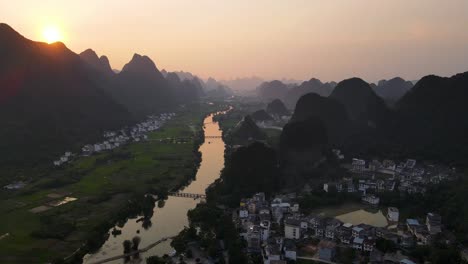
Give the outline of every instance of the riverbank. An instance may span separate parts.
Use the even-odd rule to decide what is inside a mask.
[[[162,192],[178,188],[191,179],[196,171],[199,157],[194,150],[198,148],[193,128],[201,129],[203,116],[217,110],[220,106],[204,104],[196,107],[188,107],[178,112],[176,117],[165,125],[162,129],[149,135],[151,141],[134,143],[112,152],[81,158],[70,166],[63,169],[52,170],[49,176],[38,181],[19,192],[10,195],[0,202],[0,234],[9,233],[10,235],[0,241],[0,263],[33,263],[50,261],[70,255],[85,242],[101,236],[110,222],[127,217],[126,210],[130,198],[149,192]],[[34,213],[30,210],[39,207],[62,195],[71,196],[78,200],[63,205],[51,208],[43,212]],[[191,137],[191,140],[185,142],[161,140],[169,138]]]
[[[118,230],[119,236],[109,236],[100,249],[92,254],[85,255],[83,261],[90,264],[111,258],[111,263],[121,263],[117,260],[113,260],[113,257],[121,255],[123,250],[122,245],[125,240],[130,240],[136,236],[141,237],[140,247],[145,247],[157,240],[166,237],[171,237],[178,234],[184,227],[188,225],[187,212],[195,207],[201,200],[188,197],[178,197],[170,196],[159,206],[155,207],[145,221],[140,222],[142,215],[131,218],[117,226],[109,228],[113,230]],[[183,187],[181,191],[185,193],[204,194],[206,188],[219,177],[220,171],[224,165],[223,155],[224,153],[224,143],[221,137],[221,132],[217,123],[212,120],[213,114],[207,116],[204,120],[204,142],[197,150],[203,158],[197,171],[196,176],[187,186]],[[170,239],[139,255],[140,259],[144,259],[150,256],[156,255],[160,256],[171,253]]]

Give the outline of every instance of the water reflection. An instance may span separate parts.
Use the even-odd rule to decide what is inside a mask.
[[[123,225],[121,224],[115,228],[121,231],[121,234],[115,236],[111,235],[99,251],[94,254],[89,254],[84,257],[83,263],[91,263],[114,256],[122,254],[123,247],[122,247],[124,240],[130,240],[137,235],[141,238],[140,249],[164,237],[172,236],[178,234],[184,227],[188,225],[187,215],[187,211],[194,208],[199,201],[194,199],[178,197],[170,197],[164,202],[155,206],[152,216],[130,219]],[[224,165],[224,153],[225,145],[222,138],[209,138],[201,145],[199,150],[202,154],[202,160],[195,178],[183,191],[189,193],[204,193],[206,188],[218,178],[221,170]],[[213,114],[205,118],[204,123],[204,128],[205,136],[221,136],[222,133],[217,122],[213,122]],[[162,255],[171,253],[170,240],[164,242],[144,253],[140,254],[141,259],[154,255]],[[107,263],[123,263],[122,259]]]

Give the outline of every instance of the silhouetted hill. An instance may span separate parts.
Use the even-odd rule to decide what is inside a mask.
[[[257,126],[251,117],[251,116],[248,115],[244,117],[244,118],[233,130],[231,134],[231,136],[235,139],[244,141],[247,140],[262,140],[266,138],[266,136],[264,132]]]
[[[342,142],[346,136],[346,133],[349,127],[350,123],[345,107],[340,103],[331,98],[323,97],[314,93],[310,93],[301,97],[297,103],[294,113],[291,119],[292,122],[304,121],[312,117],[317,118],[323,121],[327,129],[330,142]]]
[[[345,107],[351,120],[370,127],[377,127],[387,122],[390,115],[388,110],[382,98],[376,95],[368,83],[358,78],[351,78],[338,83],[330,96],[330,98],[334,99],[343,104]]]
[[[197,78],[190,80],[189,79],[181,80],[177,74],[172,72],[166,74],[166,79],[169,83],[175,95],[175,99],[180,103],[185,103],[195,101],[199,99],[204,94],[202,86]]]
[[[267,105],[266,112],[270,114],[271,115],[275,115],[280,117],[283,116],[289,115],[290,113],[287,109],[283,103],[280,99],[275,99]]]
[[[330,95],[337,83],[322,83],[319,79],[312,78],[311,80],[303,82],[298,86],[291,88],[287,93],[284,100],[286,105],[290,108],[294,108],[296,104],[300,97],[306,94],[311,93],[315,93],[326,97]]]
[[[377,86],[374,89],[377,95],[381,97],[386,101],[391,104],[397,101],[407,92],[413,87],[413,82],[407,81],[399,77],[397,77],[390,80],[383,80],[379,81]]]
[[[297,186],[303,184],[305,180],[323,158],[323,152],[328,143],[327,129],[324,123],[320,118],[312,117],[305,120],[288,123],[283,129],[280,139],[280,154],[281,168],[284,182],[291,186]]]
[[[216,88],[211,90],[207,90],[205,94],[206,94],[207,97],[212,98],[219,99],[223,99],[233,95],[233,93],[230,88],[223,85],[220,85]]]
[[[276,99],[283,99],[286,94],[288,91],[288,86],[280,81],[276,80],[273,80],[275,81],[261,83],[261,85],[257,87],[257,93],[260,98],[265,101],[270,101]]]
[[[417,152],[425,154],[429,156],[451,160],[459,160],[468,155],[468,119],[462,116],[468,112],[468,72],[459,74],[455,75],[449,78],[445,78],[432,75],[422,78],[408,93],[404,95],[396,105],[396,109],[398,116],[398,122],[393,131],[394,139],[407,148],[411,148]]]
[[[218,88],[221,84],[214,79],[215,78],[209,77],[205,83],[205,89],[208,90],[213,90],[218,89]]]
[[[80,144],[92,142],[102,135],[103,130],[119,128],[132,120],[127,110],[112,99],[94,79],[99,73],[90,68],[79,56],[71,51],[62,43],[49,44],[28,40],[19,34],[6,24],[0,24],[0,118],[2,122],[0,133],[0,162],[2,167],[23,165],[27,164],[31,166],[44,163],[48,164],[58,154]]]
[[[108,77],[110,76],[114,76],[115,74],[110,65],[108,58],[105,56],[98,57],[94,50],[90,49],[88,49],[79,54],[82,60],[83,60],[96,70],[101,73]]]
[[[252,115],[251,116],[254,121],[258,122],[265,121],[269,121],[274,119],[264,110],[262,109],[252,113]]]
[[[125,65],[120,73],[116,77],[113,83],[112,93],[115,99],[129,109],[134,115],[141,117],[152,113],[169,109],[174,106],[176,101],[174,92],[170,89],[170,85],[158,69],[153,61],[148,56],[142,56],[135,53],[130,62]]]
[[[244,78],[238,78],[231,80],[222,80],[219,82],[229,87],[235,91],[247,91],[251,90],[252,91],[256,89],[264,80],[258,77],[248,77]]]

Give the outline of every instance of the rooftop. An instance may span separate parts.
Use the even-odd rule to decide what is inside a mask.
[[[408,225],[417,225],[415,226],[420,225],[418,220],[414,219],[407,219],[407,221],[406,221]]]
[[[360,244],[362,244],[364,241],[364,239],[359,237],[355,237],[357,238],[354,238],[353,243]]]

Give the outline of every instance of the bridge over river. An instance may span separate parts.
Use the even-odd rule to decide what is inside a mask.
[[[205,199],[207,195],[203,194],[186,193],[180,192],[171,192],[167,195],[171,196],[180,197],[188,198],[199,199]]]

